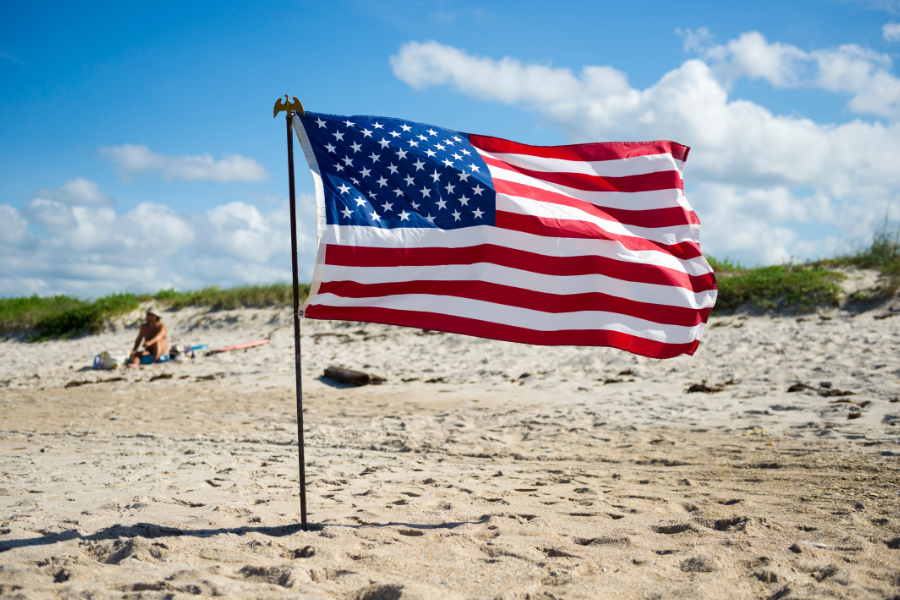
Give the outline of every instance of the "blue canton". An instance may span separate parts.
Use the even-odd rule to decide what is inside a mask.
[[[360,116],[348,117],[307,112],[301,118],[315,155],[324,185],[327,224],[397,228],[401,227],[455,229],[477,225],[495,225],[495,194],[487,165],[469,141],[468,135],[438,127],[391,118]]]

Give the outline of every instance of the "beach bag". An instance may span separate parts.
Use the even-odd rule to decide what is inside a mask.
[[[108,370],[111,370],[123,365],[126,361],[127,357],[123,355],[114,355],[109,351],[104,351],[95,358],[95,368],[100,368]]]

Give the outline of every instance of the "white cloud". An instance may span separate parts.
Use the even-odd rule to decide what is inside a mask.
[[[0,296],[63,293],[92,297],[125,290],[154,291],[174,286],[179,289],[194,289],[213,284],[225,286],[291,280],[290,233],[287,201],[282,200],[276,208],[264,212],[252,205],[236,202],[188,215],[178,213],[168,206],[146,202],[123,214],[107,206],[70,206],[59,201],[36,198],[20,211],[10,205],[0,205],[0,251],[5,259],[0,262]],[[306,280],[311,276],[315,247],[314,198],[302,195],[298,200],[298,210],[301,277]]]
[[[805,53],[791,46],[767,43],[759,34],[747,34],[730,43],[705,49],[705,60],[689,59],[645,89],[632,88],[625,74],[609,66],[586,66],[577,74],[568,69],[523,63],[511,58],[496,59],[471,55],[463,50],[433,42],[405,44],[390,61],[396,76],[418,90],[445,85],[470,96],[536,110],[541,121],[559,130],[568,141],[672,139],[693,147],[688,164],[688,183],[699,184],[691,196],[704,223],[704,240],[712,240],[711,248],[738,248],[744,262],[765,262],[797,253],[798,249],[813,247],[791,231],[801,222],[839,229],[844,240],[867,234],[878,211],[882,215],[889,196],[900,184],[900,122],[856,121],[840,124],[820,124],[802,117],[777,115],[757,103],[731,98],[726,70],[744,77],[760,77],[778,85],[793,86],[804,82],[831,91],[854,92],[851,109],[897,113],[900,107],[885,100],[897,96],[892,88],[897,79],[885,71],[889,58],[855,46]],[[691,38],[685,34],[692,47],[708,43],[710,35]],[[724,232],[718,242],[714,230],[721,227]]]
[[[147,146],[126,144],[121,146],[101,148],[101,154],[113,162],[120,176],[124,181],[129,182],[137,175],[150,171],[157,172],[167,181],[179,180],[184,181],[214,181],[220,183],[239,181],[257,182],[268,180],[270,176],[269,171],[254,159],[235,154],[225,156],[216,162],[209,153],[199,156],[184,155],[180,156],[168,155],[153,152]]]
[[[72,206],[107,205],[114,205],[114,199],[99,190],[98,183],[81,178],[76,178],[65,183],[55,190],[41,189],[33,194],[32,198],[36,200],[52,201]]]
[[[886,23],[882,28],[884,39],[889,42],[895,42],[900,41],[900,23]]]

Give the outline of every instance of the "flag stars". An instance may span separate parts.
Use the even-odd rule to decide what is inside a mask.
[[[428,157],[432,157],[436,155],[436,154],[433,150],[429,149],[425,152]]]
[[[385,202],[382,206],[385,212],[391,211],[392,209],[393,203],[387,202]]]
[[[365,137],[371,137],[371,136],[373,132],[367,129],[363,129],[361,132],[364,136]]]
[[[389,180],[385,179],[382,175],[377,181],[377,182],[379,185],[379,187],[383,187],[387,185],[388,181]]]
[[[355,142],[349,146],[353,149],[354,153],[356,153],[360,150],[362,146],[359,143]]]
[[[339,171],[339,172],[344,170],[344,165],[339,164],[341,163],[336,163],[335,166],[336,170]]]
[[[467,204],[470,200],[471,199],[464,195],[459,198],[459,200],[462,206],[467,206]]]
[[[444,150],[446,147],[443,145],[439,143],[434,146],[439,150]]]
[[[450,139],[449,139],[444,142],[448,145],[453,145],[454,143],[454,141]]]
[[[431,189],[427,188],[428,187],[423,187],[423,189],[421,191],[423,198],[426,197],[430,197]]]
[[[361,171],[361,177],[366,178],[364,177],[368,177],[371,173],[371,170],[364,168]]]
[[[408,186],[412,186],[415,182],[414,178],[410,175],[407,175],[405,179],[404,180]]]
[[[351,180],[355,186],[359,186],[360,185],[360,181],[354,177],[351,177]]]
[[[380,221],[382,219],[381,218],[377,213],[373,211],[374,212],[370,213],[372,219],[376,222]]]
[[[429,135],[433,136],[437,135],[437,132],[432,129],[426,130],[428,131],[426,132],[430,134]]]
[[[393,191],[397,197],[403,196],[405,194],[398,188],[397,188],[394,190]]]
[[[383,125],[377,122],[373,124],[373,126],[375,129],[379,129],[383,128]]]
[[[401,134],[401,133],[394,131],[393,132],[389,132],[390,135],[395,138],[400,136]]]
[[[479,184],[473,189],[473,193],[480,196],[484,190],[484,188],[481,188],[480,184]]]
[[[416,147],[418,146],[418,142],[414,140],[409,140],[408,142],[411,146]]]
[[[327,149],[329,153],[336,153],[336,147],[330,143],[325,145],[326,151]]]
[[[476,172],[480,170],[480,167],[477,165],[473,163],[470,166],[470,168],[472,172]]]
[[[366,200],[361,196],[357,197],[359,198],[354,199],[358,206],[364,206],[366,202]]]
[[[352,166],[352,159],[348,158],[350,157],[346,157],[342,159],[342,160],[346,166]]]
[[[388,167],[389,170],[392,175],[394,174],[398,174],[398,167],[391,163]]]
[[[422,170],[426,164],[419,159],[417,159],[417,161],[414,165],[416,169],[416,171]]]
[[[380,155],[378,155],[373,152],[370,156],[370,158],[373,162],[378,162],[380,158]]]
[[[438,200],[437,205],[439,210],[447,208],[446,207],[446,201],[441,198],[441,199]]]
[[[347,207],[345,207],[341,212],[345,218],[349,218],[348,219],[352,217],[352,211]]]
[[[325,121],[320,118],[318,118],[315,122],[320,126],[318,127],[322,128],[326,126],[326,121]]]
[[[404,159],[408,153],[408,152],[402,149],[398,149],[397,152],[399,159]]]
[[[337,141],[343,141],[343,138],[344,134],[340,132],[335,131],[333,134]]]
[[[453,162],[448,159],[445,159],[443,162],[444,165],[450,168],[454,167],[453,166]]]
[[[464,148],[460,150],[464,155],[469,156],[470,154],[470,152]]]
[[[448,183],[445,187],[445,190],[446,188],[448,194],[452,194],[454,192],[455,186],[452,184]]]
[[[407,125],[403,124],[405,125],[401,125],[401,130],[402,128],[404,132],[407,132],[411,130],[411,127]]]
[[[383,149],[389,146],[389,142],[385,139],[384,138],[378,142],[381,146],[382,150]]]
[[[404,211],[399,214],[401,221],[408,221],[411,214],[412,213],[409,213],[404,210]]]
[[[461,160],[462,158],[463,157],[459,154],[454,152],[452,155],[452,157],[456,160]]]
[[[347,193],[351,188],[344,183],[342,183],[342,184],[338,189],[340,190],[341,194]]]
[[[473,211],[474,218],[478,219],[481,218],[484,213],[479,209],[477,207],[475,211]]]
[[[351,122],[348,120],[344,122],[345,124],[348,128],[353,126],[356,124],[352,122]]]
[[[440,177],[440,175],[436,170],[434,173],[430,175],[435,183],[439,181]]]
[[[421,135],[417,136],[420,140],[425,141],[427,141],[428,137],[420,134]]]
[[[425,217],[431,224],[434,224],[434,221],[436,217],[429,214]]]
[[[418,211],[420,206],[419,204],[413,201],[410,202],[410,203],[412,207],[415,211]]]
[[[458,173],[460,180],[467,183],[468,178],[469,174],[462,171],[459,171]]]
[[[461,216],[461,213],[458,212],[458,210],[454,210],[453,214],[452,212],[452,216],[453,216],[455,221],[459,221]]]

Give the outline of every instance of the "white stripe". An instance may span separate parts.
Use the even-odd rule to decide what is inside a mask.
[[[550,313],[463,298],[417,294],[364,298],[347,298],[328,293],[318,294],[312,304],[318,306],[347,307],[374,307],[416,312],[429,312],[466,318],[538,331],[583,330],[602,330],[615,331],[663,343],[682,344],[693,342],[702,332],[702,326],[686,327],[671,325],[662,325],[626,315],[597,311],[589,311],[566,313]]]
[[[625,248],[618,242],[592,239],[547,237],[489,226],[478,226],[449,230],[433,228],[399,228],[391,229],[367,226],[357,226],[328,224],[325,228],[320,243],[354,246],[388,248],[429,248],[433,247],[460,248],[484,244],[501,246],[548,256],[599,256],[637,265],[651,265],[664,267],[692,275],[702,275],[712,272],[707,261],[701,256],[691,259],[680,259],[668,253],[655,251],[632,251]]]
[[[597,206],[627,210],[648,210],[664,208],[682,207],[688,210],[692,210],[684,196],[682,190],[678,188],[641,192],[604,192],[579,190],[565,186],[551,183],[528,176],[521,173],[495,167],[488,166],[492,178],[530,186],[538,189],[557,193],[588,202]]]
[[[634,301],[694,309],[710,308],[715,304],[716,292],[712,290],[696,293],[680,287],[625,281],[602,275],[557,276],[531,272],[491,263],[478,263],[470,265],[415,266],[383,267],[355,267],[336,265],[325,265],[323,281],[351,281],[362,284],[373,284],[415,281],[481,281],[519,288],[531,289],[559,295],[568,295],[598,292]]]
[[[632,225],[622,224],[616,221],[607,220],[574,207],[538,201],[532,199],[512,196],[505,194],[496,194],[497,210],[544,218],[585,221],[596,225],[613,235],[636,237],[661,243],[672,245],[687,241],[699,243],[700,225],[685,225],[656,228],[644,228]]]
[[[490,153],[479,149],[478,152],[483,156],[487,156],[514,166],[534,171],[553,173],[573,173],[611,177],[620,177],[670,171],[682,172],[684,163],[667,153],[604,161],[590,161],[549,158],[520,154]]]

